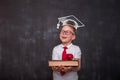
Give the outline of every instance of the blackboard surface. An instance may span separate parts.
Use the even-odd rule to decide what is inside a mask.
[[[53,47],[60,43],[58,35],[59,31],[59,30],[56,29],[56,25],[58,21],[58,19],[56,18],[63,16],[74,15],[78,18],[85,24],[85,28],[79,28],[77,33],[77,37],[73,44],[79,45],[82,51],[82,65],[81,69],[78,74],[79,76],[79,80],[120,80],[120,76],[119,78],[120,72],[120,36],[120,21],[119,0],[91,0],[93,1],[87,0],[0,0],[0,80],[52,80],[52,71],[48,65],[48,60],[51,60],[51,56]]]

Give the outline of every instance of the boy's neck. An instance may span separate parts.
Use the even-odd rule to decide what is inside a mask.
[[[71,42],[67,43],[62,43],[63,46],[67,46],[71,44]]]

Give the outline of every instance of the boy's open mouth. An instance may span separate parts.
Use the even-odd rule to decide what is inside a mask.
[[[62,39],[66,39],[68,38],[63,36]]]

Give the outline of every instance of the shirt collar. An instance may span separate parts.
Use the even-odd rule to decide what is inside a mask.
[[[66,46],[68,48],[72,45],[74,45],[72,43]],[[61,47],[65,47],[65,46],[61,44]]]

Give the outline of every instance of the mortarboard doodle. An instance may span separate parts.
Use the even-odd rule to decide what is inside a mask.
[[[58,19],[59,21],[57,25],[57,29],[59,29],[59,27],[65,25],[69,24],[74,26],[77,31],[77,28],[86,26],[78,19],[73,15],[68,15],[70,16],[60,17]]]

